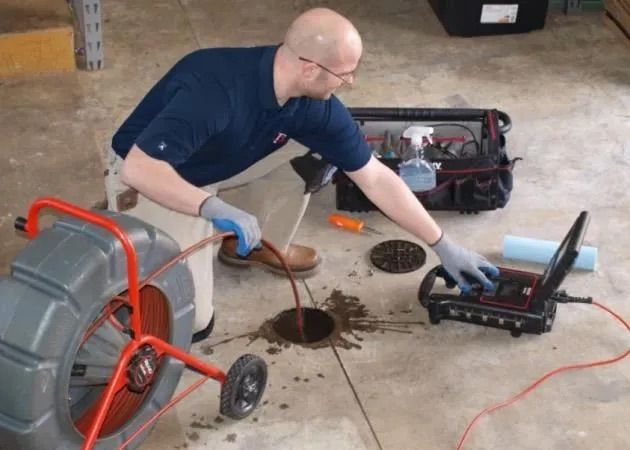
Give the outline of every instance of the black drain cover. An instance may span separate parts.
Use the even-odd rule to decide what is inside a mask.
[[[412,242],[403,240],[390,240],[379,243],[371,251],[370,257],[372,264],[378,268],[387,272],[394,273],[404,273],[411,272],[418,269],[423,266],[426,260],[426,253],[422,247]]]

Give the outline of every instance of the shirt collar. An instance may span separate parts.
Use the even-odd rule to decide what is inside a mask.
[[[259,67],[259,97],[260,103],[263,108],[281,113],[281,115],[293,115],[300,105],[301,98],[290,98],[282,107],[278,103],[274,86],[273,72],[274,70],[274,61],[276,53],[281,44],[266,47],[263,51]]]

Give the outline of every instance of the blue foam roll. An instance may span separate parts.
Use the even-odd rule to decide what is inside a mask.
[[[503,243],[503,257],[507,259],[519,260],[543,264],[548,264],[561,242],[559,242],[505,235]],[[575,268],[590,270],[595,270],[598,251],[596,247],[582,246],[574,265]]]

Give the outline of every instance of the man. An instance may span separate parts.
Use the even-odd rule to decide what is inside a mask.
[[[318,267],[319,257],[314,249],[291,243],[312,192],[328,180],[316,171],[299,169],[304,159],[293,159],[294,164],[273,164],[272,154],[292,139],[347,174],[377,207],[398,224],[431,246],[462,289],[470,289],[460,272],[468,272],[487,285],[491,284],[480,268],[493,275],[499,271],[483,257],[456,245],[448,239],[402,180],[373,157],[360,130],[346,109],[332,93],[343,85],[352,85],[362,52],[362,41],[356,28],[345,18],[330,9],[316,8],[303,13],[292,22],[281,45],[244,48],[201,49],[184,57],[152,88],[113,137],[107,181],[108,201],[111,209],[124,210],[166,231],[184,248],[213,233],[213,225],[219,229],[235,231],[237,239],[224,239],[218,256],[225,263],[241,266],[257,266],[280,272],[281,267],[275,256],[258,245],[262,235],[283,252],[289,265],[298,276],[308,276]],[[212,249],[209,247],[188,259],[193,274],[196,310],[194,342],[209,335],[213,321],[212,292]],[[218,190],[243,184],[240,208],[217,197]],[[312,167],[321,161],[308,155]],[[128,201],[137,192],[137,200]]]

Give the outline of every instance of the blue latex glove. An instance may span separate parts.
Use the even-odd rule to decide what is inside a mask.
[[[438,242],[431,247],[439,257],[444,268],[457,283],[464,294],[469,293],[472,289],[471,285],[461,273],[464,272],[479,280],[485,289],[492,289],[494,284],[487,278],[486,274],[491,277],[495,277],[499,275],[499,269],[494,266],[484,257],[476,253],[459,246],[454,243],[443,234]]]
[[[238,256],[245,257],[255,248],[261,248],[261,231],[256,217],[246,212],[224,202],[216,196],[211,196],[205,200],[200,209],[200,215],[213,223],[214,226],[223,231],[231,231],[236,234],[238,241],[237,249],[236,251]]]

